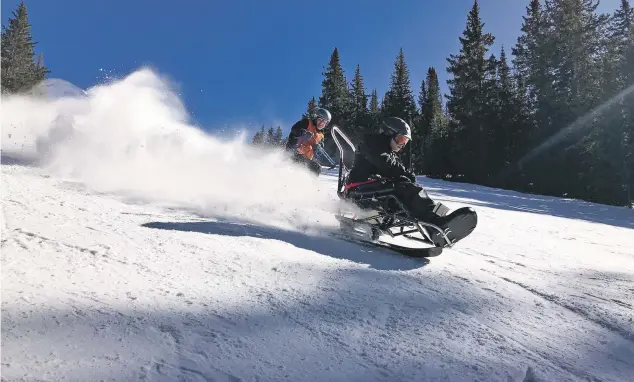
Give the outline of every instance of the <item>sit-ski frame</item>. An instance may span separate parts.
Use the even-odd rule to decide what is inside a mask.
[[[426,243],[432,243],[431,239],[423,226],[431,228],[440,233],[448,244],[442,247],[451,247],[455,244],[448,238],[446,233],[439,227],[433,224],[416,220],[407,216],[397,216],[401,213],[409,214],[401,201],[392,194],[376,196],[377,191],[369,191],[365,193],[353,191],[351,195],[353,200],[362,200],[369,196],[371,201],[376,202],[380,200],[393,199],[398,205],[401,210],[393,213],[384,212],[371,216],[359,219],[346,217],[342,215],[337,215],[338,220],[345,220],[349,223],[363,223],[371,220],[375,220],[377,224],[370,224],[373,230],[372,235],[373,239],[376,239],[378,235],[374,230],[378,228],[382,232],[386,233],[391,237],[404,236],[408,238]],[[339,134],[351,148],[354,153],[356,149],[348,137],[336,126],[336,125],[332,127],[332,136],[339,150],[339,168],[337,192],[338,197],[343,200],[350,199],[346,195],[344,181],[349,172],[348,168],[344,165],[344,158],[343,149],[336,134]],[[417,232],[429,240],[425,240],[409,235]],[[385,190],[380,190],[380,193],[387,193],[395,190],[392,188]],[[415,228],[405,231],[403,229],[408,226],[414,226]],[[391,228],[400,228],[400,232],[394,233]],[[378,221],[381,217],[385,221]],[[385,219],[390,223],[386,224]]]

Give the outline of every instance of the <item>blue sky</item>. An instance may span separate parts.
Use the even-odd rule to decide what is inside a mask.
[[[350,81],[359,63],[368,94],[375,87],[381,97],[387,89],[395,58],[402,46],[410,70],[413,89],[416,95],[429,66],[435,66],[444,92],[446,88],[446,57],[459,51],[459,40],[474,0],[400,0],[396,1],[352,0],[293,1],[289,0],[234,0],[220,1],[111,0],[107,1],[65,0],[52,1],[26,0],[38,53],[42,52],[52,77],[64,79],[84,88],[100,82],[105,72],[120,77],[144,65],[150,65],[179,84],[182,97],[196,124],[207,130],[216,130],[225,127],[249,127],[255,131],[260,125],[281,124],[285,133],[305,110],[308,99],[320,96],[322,73],[335,46],[339,49],[342,64]],[[519,33],[528,0],[480,0],[480,6],[485,30],[494,34],[496,56],[502,43],[509,53]],[[4,26],[20,0],[2,0],[1,8]],[[603,0],[599,10],[612,12],[621,0]]]

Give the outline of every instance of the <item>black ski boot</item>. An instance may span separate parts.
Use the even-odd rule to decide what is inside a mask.
[[[477,213],[470,207],[463,207],[443,216],[440,216],[436,214],[430,219],[427,222],[435,225],[442,229],[445,233],[450,242],[447,242],[442,234],[436,230],[428,227],[428,231],[431,239],[435,246],[440,247],[446,247],[454,244],[470,234],[475,228],[477,224]]]

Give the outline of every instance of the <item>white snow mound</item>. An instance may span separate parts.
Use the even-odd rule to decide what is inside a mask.
[[[332,199],[311,175],[289,164],[279,152],[262,152],[245,143],[243,136],[230,141],[217,139],[190,124],[187,111],[167,80],[148,69],[142,69],[116,82],[90,88],[84,92],[69,91],[69,84],[51,81],[35,96],[2,98],[2,155],[36,162],[58,176],[76,179],[101,192],[123,192],[139,200],[154,200],[194,208],[202,214],[221,213],[287,227],[332,225],[331,215],[320,211],[333,211]],[[56,84],[61,90],[55,91]]]

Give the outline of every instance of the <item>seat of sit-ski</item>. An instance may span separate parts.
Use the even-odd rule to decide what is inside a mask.
[[[347,198],[357,199],[371,197],[375,197],[385,195],[390,193],[395,190],[391,185],[387,185],[380,181],[376,179],[373,179],[365,181],[357,182],[352,182],[345,186],[345,191]]]

